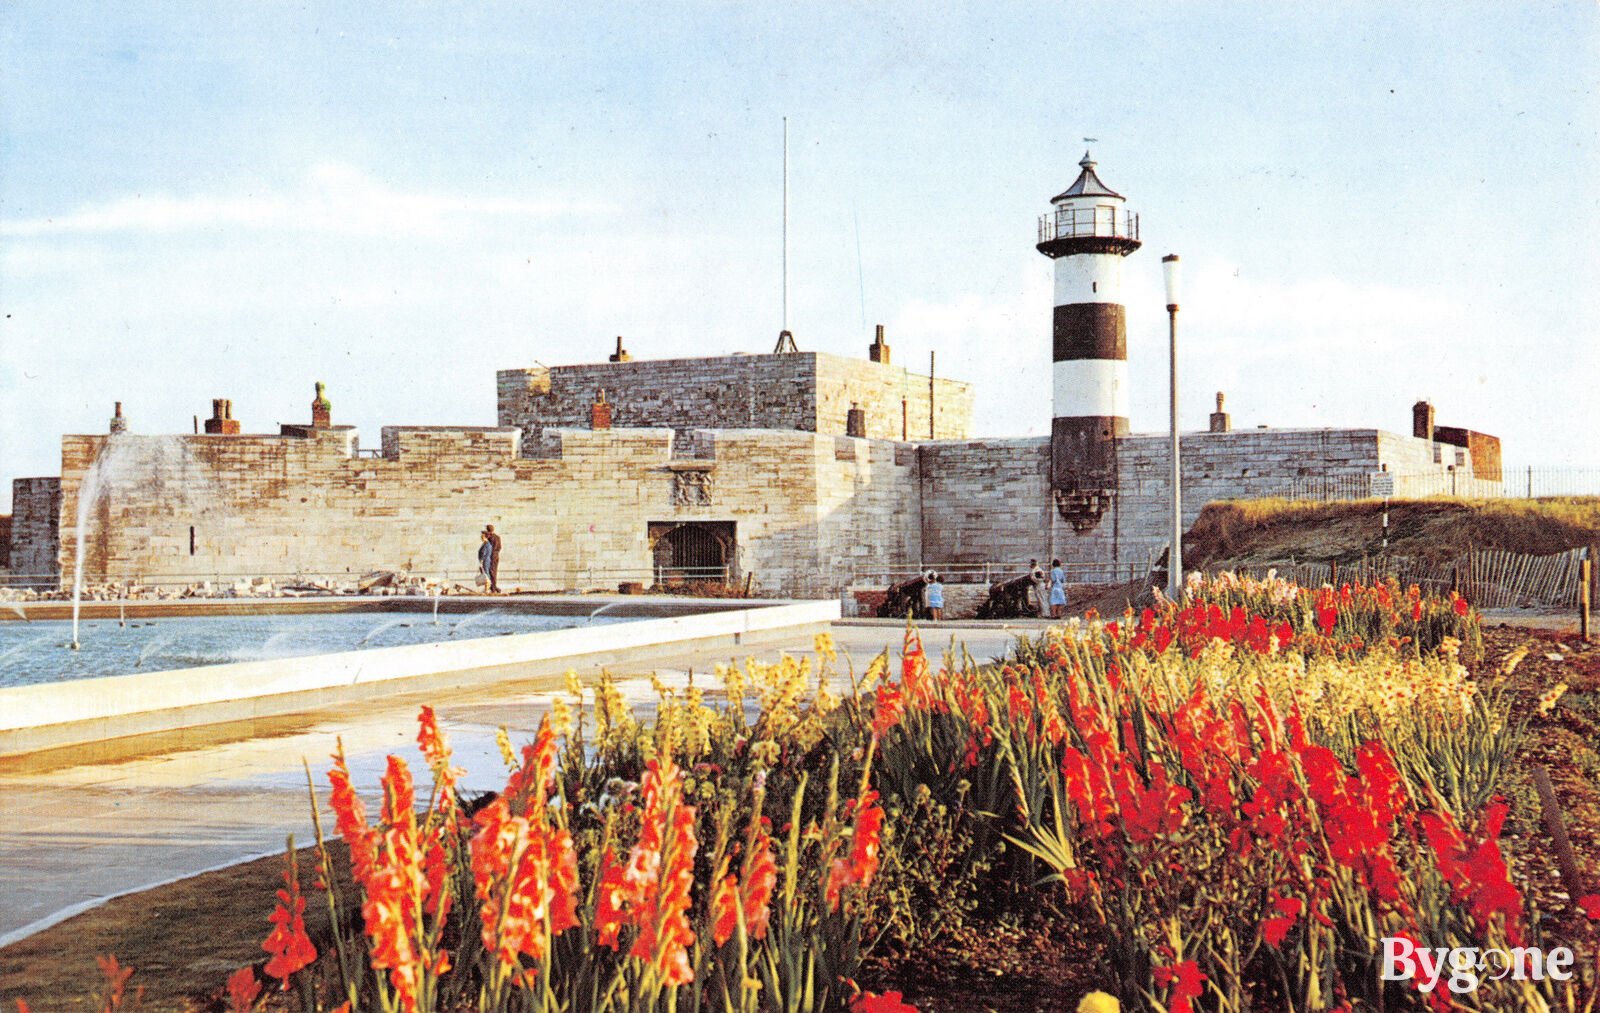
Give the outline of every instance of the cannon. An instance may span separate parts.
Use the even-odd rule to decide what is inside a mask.
[[[977,619],[1002,619],[1028,617],[1036,617],[1041,614],[1034,595],[1034,583],[1031,575],[1025,574],[1011,579],[991,584],[986,600],[981,604],[977,612]]]
[[[905,618],[909,613],[915,619],[922,620],[930,618],[930,614],[924,603],[924,590],[927,582],[922,575],[887,587],[885,601],[878,607],[877,614],[879,618]]]

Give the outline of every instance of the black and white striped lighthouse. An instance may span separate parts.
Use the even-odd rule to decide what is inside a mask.
[[[1039,219],[1037,250],[1055,261],[1053,352],[1052,488],[1060,515],[1080,531],[1093,527],[1110,505],[1116,485],[1115,441],[1128,433],[1128,383],[1125,311],[1121,295],[1122,259],[1140,247],[1138,215],[1124,209],[1124,198],[1101,182],[1086,151],[1077,181],[1051,200],[1052,210]]]

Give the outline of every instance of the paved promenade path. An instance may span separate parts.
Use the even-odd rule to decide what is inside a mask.
[[[375,808],[377,780],[389,752],[403,755],[416,769],[422,766],[415,742],[417,698],[281,719],[268,729],[171,746],[152,739],[136,747],[149,751],[96,762],[0,762],[0,947],[110,898],[281,850],[289,833],[300,846],[313,840],[304,762],[308,762],[326,808],[328,756],[341,736],[355,781]],[[495,743],[495,729],[505,725],[518,745],[530,739],[561,680],[482,688],[432,701],[472,791],[495,789],[504,783],[504,767]],[[732,660],[728,650],[685,649],[680,653],[653,654],[649,663],[610,666],[629,697],[639,704],[653,703],[650,674],[669,684],[684,685],[691,673],[711,686],[713,665]],[[1022,620],[1012,625],[941,623],[923,627],[925,648],[936,657],[955,640],[981,661],[1005,654],[1017,632],[1035,632],[1046,624]],[[857,674],[885,646],[898,653],[903,631],[897,624],[844,621],[833,626],[841,671],[852,663]],[[801,632],[731,656],[774,660],[781,653],[811,655],[812,636]],[[598,671],[582,673],[589,683]]]

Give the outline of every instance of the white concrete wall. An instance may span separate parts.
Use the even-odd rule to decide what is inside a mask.
[[[544,672],[599,655],[723,638],[733,642],[760,633],[828,623],[840,617],[838,600],[790,604],[508,636],[50,683],[0,689],[0,756],[108,738],[300,712],[350,700],[422,690],[449,690],[493,679],[510,680]]]

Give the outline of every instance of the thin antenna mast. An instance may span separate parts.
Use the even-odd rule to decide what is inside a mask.
[[[782,269],[783,273],[782,286],[782,331],[789,331],[788,292],[789,275],[788,266],[788,177],[789,167],[787,121],[786,115],[783,119],[783,159],[782,182]]]
[[[787,120],[786,115],[783,119],[783,190],[782,203],[783,207],[782,220],[782,312],[783,322],[774,353],[792,353],[798,351],[789,327],[789,302],[788,298],[789,278],[788,255],[788,172],[789,166]]]

